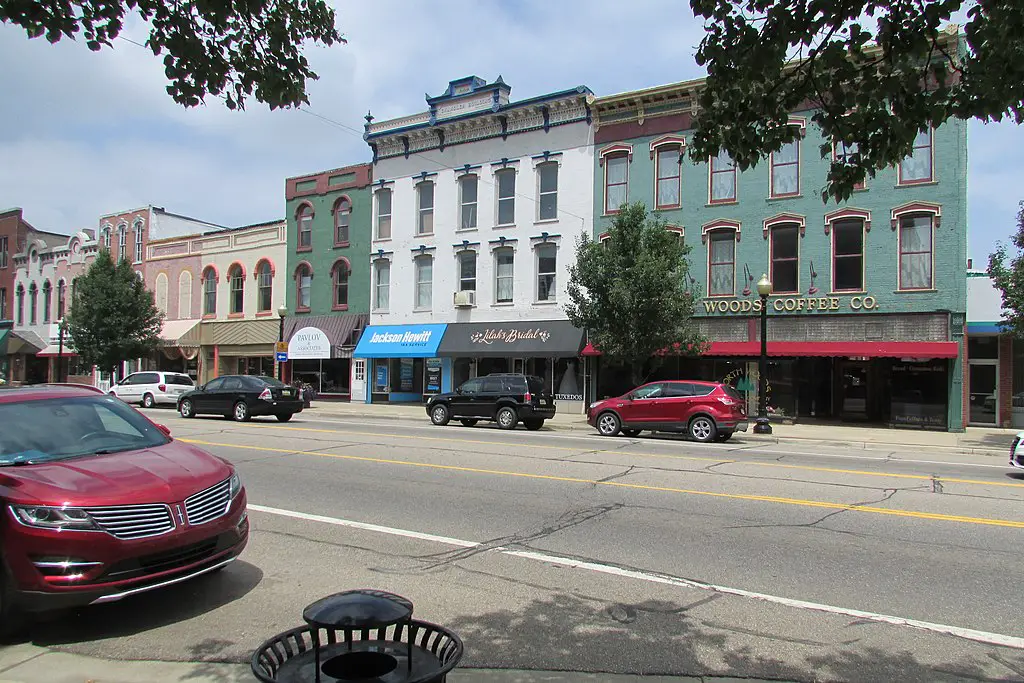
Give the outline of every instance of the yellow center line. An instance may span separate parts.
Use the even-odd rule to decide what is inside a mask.
[[[1015,488],[1024,488],[1024,483],[979,480],[951,477],[857,470],[743,460],[667,454],[657,454],[617,450],[595,449],[586,452],[597,454],[715,463],[827,473],[926,481],[935,480],[945,484],[950,483]],[[259,428],[314,433],[351,434],[369,437],[416,440],[509,447],[520,450],[527,446],[521,443],[501,442],[495,441],[392,434],[268,425]],[[529,444],[528,449],[555,450],[565,452],[577,452],[581,449],[563,446],[537,444]]]
[[[186,439],[179,439],[183,442],[201,446],[220,447],[295,455],[332,458],[344,460],[415,467],[429,469],[591,485],[711,497],[725,499],[764,502],[798,506],[860,512],[911,518],[1013,528],[1024,528],[1024,521],[1019,521],[972,517],[887,508],[783,497],[717,492],[629,483],[618,481],[605,481],[583,478],[489,469],[372,457],[254,446]]]

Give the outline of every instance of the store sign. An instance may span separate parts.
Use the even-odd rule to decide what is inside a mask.
[[[288,343],[287,351],[289,360],[320,359],[331,359],[331,344],[326,334],[318,328],[312,327],[305,327],[294,333]]]
[[[400,391],[405,392],[409,392],[413,391],[414,379],[414,360],[411,358],[402,358],[400,361]]]
[[[438,358],[426,359],[426,393],[440,393],[441,389],[442,363],[441,359]]]
[[[525,340],[538,340],[543,343],[547,342],[551,335],[549,331],[539,328],[523,329],[490,328],[472,333],[469,340],[474,344],[492,345],[496,343],[501,344],[513,344]]]
[[[878,303],[874,296],[867,295],[858,295],[845,299],[838,297],[773,297],[769,299],[770,310],[779,313],[791,313],[836,312],[842,310],[860,311],[878,309]],[[707,314],[743,314],[760,313],[762,309],[762,299],[728,299],[724,300],[712,299],[704,299],[702,302]]]
[[[583,394],[555,394],[555,399],[562,401],[583,401]]]

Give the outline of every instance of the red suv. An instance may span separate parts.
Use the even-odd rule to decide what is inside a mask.
[[[23,613],[108,602],[177,583],[224,567],[241,553],[248,540],[246,494],[231,464],[197,448],[171,439],[168,431],[116,398],[83,388],[44,386],[0,391],[0,623],[0,630],[12,631]]]
[[[747,418],[742,397],[729,385],[711,382],[693,381],[660,381],[642,385],[620,397],[607,399],[591,404],[587,411],[588,423],[605,436],[613,436],[621,432],[627,436],[636,436],[643,430],[670,432],[687,432],[692,439],[702,442],[727,441],[735,431],[747,431]]]

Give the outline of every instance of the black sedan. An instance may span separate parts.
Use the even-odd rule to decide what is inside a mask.
[[[255,416],[275,416],[280,422],[286,422],[303,409],[303,402],[299,396],[298,390],[270,377],[238,375],[226,375],[214,379],[204,385],[183,394],[178,398],[177,409],[182,417],[189,418],[204,414],[221,415],[239,421],[246,421]]]

